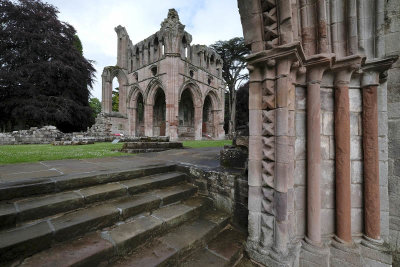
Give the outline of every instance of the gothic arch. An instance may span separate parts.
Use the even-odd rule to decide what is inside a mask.
[[[191,93],[193,102],[196,107],[200,107],[204,101],[202,95],[201,91],[198,85],[192,81],[187,81],[183,83],[179,90],[179,92],[178,97],[179,95],[178,102],[182,101],[181,100],[181,97],[183,92],[185,89],[189,89],[190,93]]]
[[[110,82],[111,84],[113,80],[116,76],[119,84],[124,86],[128,84],[128,80],[127,76],[124,71],[120,68],[115,66],[110,66],[105,68],[104,68],[102,76],[103,77],[105,82]]]
[[[138,85],[135,85],[130,89],[127,100],[127,104],[129,108],[136,108],[137,106],[137,100],[139,95],[141,94],[144,99],[144,94],[143,92]]]
[[[221,101],[220,99],[214,90],[209,89],[204,96],[203,100],[202,98],[202,103],[204,103],[206,97],[209,96],[210,96],[212,103],[213,109],[216,110],[220,110],[221,108]]]
[[[144,96],[146,105],[154,105],[154,103],[155,99],[154,99],[157,89],[160,88],[164,93],[166,95],[165,89],[162,83],[158,78],[155,78],[151,80],[147,87]]]

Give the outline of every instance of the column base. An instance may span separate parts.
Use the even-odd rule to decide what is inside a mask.
[[[363,262],[363,266],[372,266],[376,265],[387,266],[392,266],[392,258],[391,251],[388,245],[381,239],[377,240],[378,239],[373,239],[366,236],[363,236],[360,247],[361,251],[361,254]]]
[[[277,252],[270,247],[261,248],[258,242],[247,241],[246,250],[250,258],[259,263],[269,267],[286,267],[299,266],[300,243],[295,243],[289,246],[287,254],[283,255]]]
[[[331,266],[347,266],[351,263],[351,266],[357,266],[362,267],[362,261],[361,257],[360,252],[361,251],[359,246],[353,242],[345,242],[335,236],[331,242],[330,253],[330,262]]]
[[[300,253],[300,266],[319,267],[328,267],[329,265],[329,258],[330,254],[329,247],[324,244],[319,245],[315,244],[312,242],[307,238],[301,242],[302,246],[302,249]]]

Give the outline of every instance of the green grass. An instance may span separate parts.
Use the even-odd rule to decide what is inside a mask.
[[[115,144],[109,143],[97,143],[89,145],[65,146],[41,145],[10,145],[0,146],[0,164],[4,164],[28,162],[33,162],[49,160],[71,159],[94,158],[98,158],[112,156],[126,155],[127,154],[116,151],[112,151],[112,149],[122,149],[122,143]]]
[[[196,148],[207,147],[222,147],[225,145],[232,145],[232,140],[203,140],[199,141],[183,141],[183,145],[186,147]]]
[[[116,144],[108,143],[97,143],[90,145],[64,146],[42,145],[10,145],[0,146],[0,164],[7,164],[29,162],[46,161],[51,160],[72,159],[95,158],[126,155],[128,154],[116,151],[112,151],[112,149],[121,149],[123,144],[121,143]],[[231,140],[208,140],[204,141],[184,141],[183,144],[186,147],[198,148],[201,147],[222,147],[228,144],[232,144]]]

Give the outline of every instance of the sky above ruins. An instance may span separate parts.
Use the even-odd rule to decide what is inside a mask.
[[[101,74],[104,67],[116,64],[117,50],[117,38],[113,28],[121,24],[126,28],[131,39],[134,44],[144,39],[159,30],[160,24],[167,16],[168,8],[174,8],[178,11],[181,23],[187,26],[185,30],[191,34],[193,38],[192,44],[204,44],[209,45],[219,40],[226,40],[238,36],[242,36],[242,30],[236,0],[119,0],[115,1],[105,0],[43,0],[58,7],[60,20],[67,22],[75,27],[82,42],[84,55],[88,59],[95,61],[96,79],[92,93],[94,97],[101,99]]]

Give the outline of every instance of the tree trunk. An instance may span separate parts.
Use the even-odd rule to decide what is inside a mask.
[[[231,91],[230,89],[230,96],[231,94],[230,101],[230,106],[231,104],[230,111],[229,130],[228,134],[232,139],[236,126],[236,91],[233,87]]]

